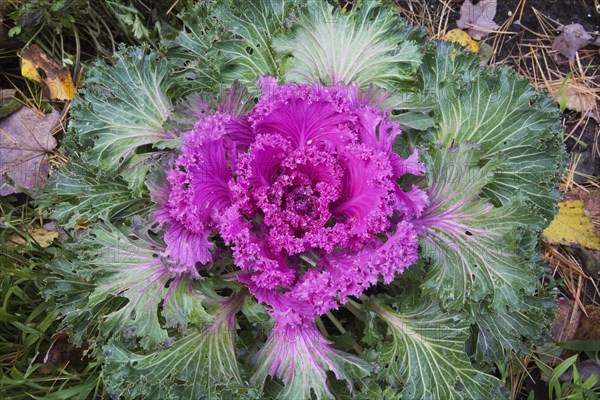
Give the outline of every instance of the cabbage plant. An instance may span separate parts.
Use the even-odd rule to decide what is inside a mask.
[[[55,172],[38,201],[65,227],[76,228],[50,266],[55,276],[46,293],[58,302],[64,328],[76,344],[85,345],[103,361],[104,386],[113,398],[263,399],[276,398],[494,399],[507,397],[494,366],[528,350],[544,335],[553,306],[538,249],[539,232],[555,214],[558,175],[564,159],[557,106],[509,68],[480,68],[478,57],[447,43],[427,41],[423,30],[406,24],[392,5],[382,1],[355,1],[350,12],[321,1],[202,1],[182,17],[183,30],[157,52],[146,48],[121,48],[110,65],[100,60],[88,71],[73,107],[69,131],[61,148],[72,160]]]

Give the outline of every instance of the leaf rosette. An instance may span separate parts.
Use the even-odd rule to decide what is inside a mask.
[[[120,50],[112,67],[100,62],[90,72],[75,104],[69,137],[62,146],[69,154],[82,154],[85,163],[71,163],[55,173],[44,191],[52,200],[41,200],[58,221],[73,226],[83,219],[91,222],[89,233],[75,236],[51,265],[56,277],[46,292],[59,300],[65,326],[77,342],[89,335],[105,361],[105,382],[111,393],[132,398],[367,398],[378,392],[397,398],[502,398],[502,382],[491,374],[494,363],[527,348],[543,334],[550,311],[536,245],[541,230],[554,213],[558,173],[564,160],[555,105],[509,70],[481,69],[476,58],[448,44],[427,42],[422,31],[406,25],[387,2],[356,1],[348,12],[319,1],[201,2],[182,17],[184,28],[177,37],[165,42],[160,54],[141,48]],[[513,321],[513,329],[497,321]]]

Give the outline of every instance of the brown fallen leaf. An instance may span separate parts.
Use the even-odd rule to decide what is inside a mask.
[[[594,226],[595,231],[598,236],[600,236],[600,189],[593,189],[595,190],[587,191],[581,190],[577,191],[579,198],[583,201],[583,205],[584,211]]]
[[[486,36],[492,31],[498,29],[499,27],[493,20],[496,14],[497,0],[481,0],[478,4],[473,4],[471,0],[465,0],[461,8],[461,17],[457,22],[457,26],[462,29],[467,28],[470,37],[476,40],[480,40]]]
[[[557,300],[558,306],[557,313],[551,325],[550,331],[553,342],[563,342],[572,340],[574,337],[580,322],[582,314],[581,310],[570,300],[566,298],[560,298]]]
[[[23,52],[22,57],[21,74],[25,77],[41,83],[46,91],[49,98],[57,100],[70,100],[74,98],[75,89],[73,83],[69,70],[65,67],[59,65],[36,45],[32,45]]]
[[[597,311],[595,305],[592,304],[585,306],[585,314],[580,311],[581,317],[577,324],[574,335],[562,341],[583,341],[598,342],[600,339],[600,312]],[[561,359],[565,359],[577,353],[577,351],[570,349],[565,349],[561,355]]]
[[[598,379],[600,376],[600,366],[594,359],[588,359],[583,361],[575,363],[575,369],[576,367],[581,382],[587,381],[592,375],[596,375]],[[570,368],[558,378],[560,382],[569,382],[573,380],[574,373],[573,372],[573,368]]]
[[[564,26],[560,35],[556,37],[552,45],[552,50],[556,51],[567,59],[572,60],[574,59],[578,50],[592,43],[593,37],[579,24],[571,24]]]
[[[600,313],[595,305],[588,305],[585,307],[587,315],[581,322],[574,336],[574,340],[600,341]]]
[[[549,85],[549,90],[550,94],[555,97],[558,103],[562,104],[564,98],[566,108],[575,111],[584,113],[590,111],[595,111],[597,107],[596,96],[590,88],[583,83],[572,81],[574,80],[570,80],[564,85],[560,82],[555,82]]]
[[[57,124],[60,118],[60,113],[54,112],[46,115],[39,113],[32,109],[25,107],[7,117],[0,120],[0,197],[21,192],[16,186],[22,187],[28,190],[41,186],[46,182],[49,172],[48,153],[57,146],[57,142],[51,133],[52,128]]]
[[[34,361],[43,364],[38,371],[44,375],[51,373],[53,368],[64,368],[69,365],[76,370],[83,369],[90,359],[84,354],[87,344],[80,348],[69,342],[67,334],[57,334],[52,337],[52,343],[46,352],[38,355]]]

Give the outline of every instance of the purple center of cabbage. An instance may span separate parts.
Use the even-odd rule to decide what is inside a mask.
[[[425,171],[415,151],[405,160],[392,151],[393,142],[400,133],[399,124],[389,121],[388,112],[379,108],[381,100],[355,86],[279,85],[271,78],[262,78],[261,83],[262,95],[252,111],[240,116],[231,104],[222,106],[222,110],[203,116],[183,138],[182,150],[174,169],[170,171],[166,199],[158,213],[158,219],[166,224],[167,258],[194,273],[203,264],[210,263],[215,252],[210,237],[211,232],[218,233],[231,248],[235,263],[241,270],[238,277],[260,301],[268,304],[279,322],[310,321],[314,316],[335,308],[349,296],[358,296],[381,277],[386,284],[417,259],[417,239],[410,221],[419,215],[428,200],[425,193],[415,186],[405,192],[396,182],[404,174],[420,175]]]

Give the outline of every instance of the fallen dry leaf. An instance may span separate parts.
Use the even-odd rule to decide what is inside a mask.
[[[43,228],[34,226],[27,229],[27,234],[34,240],[38,243],[40,247],[44,248],[48,247],[59,237],[59,233],[55,231],[49,231]],[[28,244],[22,237],[15,235],[11,237],[10,242],[16,245],[23,245]]]
[[[596,97],[593,91],[584,84],[570,80],[564,85],[559,82],[554,83],[549,87],[549,91],[552,96],[555,97],[558,103],[562,104],[564,98],[566,108],[575,111],[584,113],[590,111],[595,111],[597,107]]]
[[[475,53],[479,52],[479,44],[470,37],[465,31],[458,29],[453,29],[446,33],[443,39],[446,41],[459,44],[471,51]]]
[[[596,189],[588,192],[581,190],[578,192],[579,198],[583,201],[583,205],[584,211],[594,226],[595,231],[598,236],[600,236],[600,189]]]
[[[600,313],[596,310],[596,306],[592,304],[585,306],[585,313],[579,310],[580,316],[575,327],[576,329],[574,335],[562,341],[583,341],[598,342],[600,339]],[[561,359],[565,359],[573,355],[578,353],[578,351],[570,349],[565,349],[561,354]],[[559,301],[559,310],[561,306]]]
[[[493,20],[496,13],[497,0],[481,0],[478,4],[473,4],[471,0],[465,0],[461,8],[461,17],[457,22],[457,26],[462,29],[467,28],[470,37],[476,40],[480,40],[486,36],[492,31],[498,29],[499,27]]]
[[[36,362],[44,364],[37,370],[42,374],[48,374],[52,372],[51,366],[61,368],[65,368],[68,364],[76,369],[84,367],[88,363],[88,358],[85,356],[84,351],[87,347],[84,343],[84,347],[78,347],[71,343],[67,335],[65,334],[57,334],[52,337],[52,343],[46,352],[38,355]]]
[[[25,77],[41,83],[47,92],[49,98],[57,100],[69,100],[74,98],[75,89],[72,80],[69,70],[65,67],[59,65],[36,45],[32,45],[22,53],[22,59],[21,74]]]
[[[579,340],[600,341],[600,313],[595,305],[587,305],[585,308],[588,317],[583,318],[579,325],[574,337],[574,340]]]
[[[575,363],[575,369],[576,367],[581,382],[587,381],[592,375],[596,375],[596,377],[600,377],[600,366],[594,359],[588,359],[583,361]],[[573,368],[569,368],[568,370],[559,377],[559,381],[564,382],[569,382],[573,380]]]
[[[13,184],[29,190],[42,185],[46,182],[49,172],[48,159],[48,153],[58,145],[51,133],[52,128],[57,124],[60,118],[60,113],[56,112],[45,115],[25,107],[5,118],[0,120],[0,196],[21,192]]]
[[[565,57],[569,60],[573,60],[575,57],[578,50],[592,43],[592,36],[587,32],[585,30],[581,24],[571,24],[563,27],[562,33],[556,37],[552,45],[552,49],[556,51],[561,55]]]
[[[552,340],[557,343],[562,342],[569,341],[574,338],[582,316],[581,310],[570,300],[566,298],[561,298],[557,299],[558,307],[555,318],[552,323],[550,329]]]
[[[46,230],[51,232],[55,232],[58,234],[57,239],[58,243],[63,243],[68,237],[68,235],[65,230],[60,227],[55,221],[50,221],[52,222],[45,223],[42,227]]]
[[[588,249],[596,250],[600,250],[600,238],[596,235],[593,224],[585,213],[583,207],[583,202],[580,200],[562,200],[559,204],[559,212],[549,226],[544,230],[543,235],[548,242],[568,245],[575,244]]]
[[[43,248],[49,247],[54,241],[56,239],[59,237],[59,233],[55,231],[49,231],[43,228],[39,228],[31,228],[29,231],[30,236]]]

